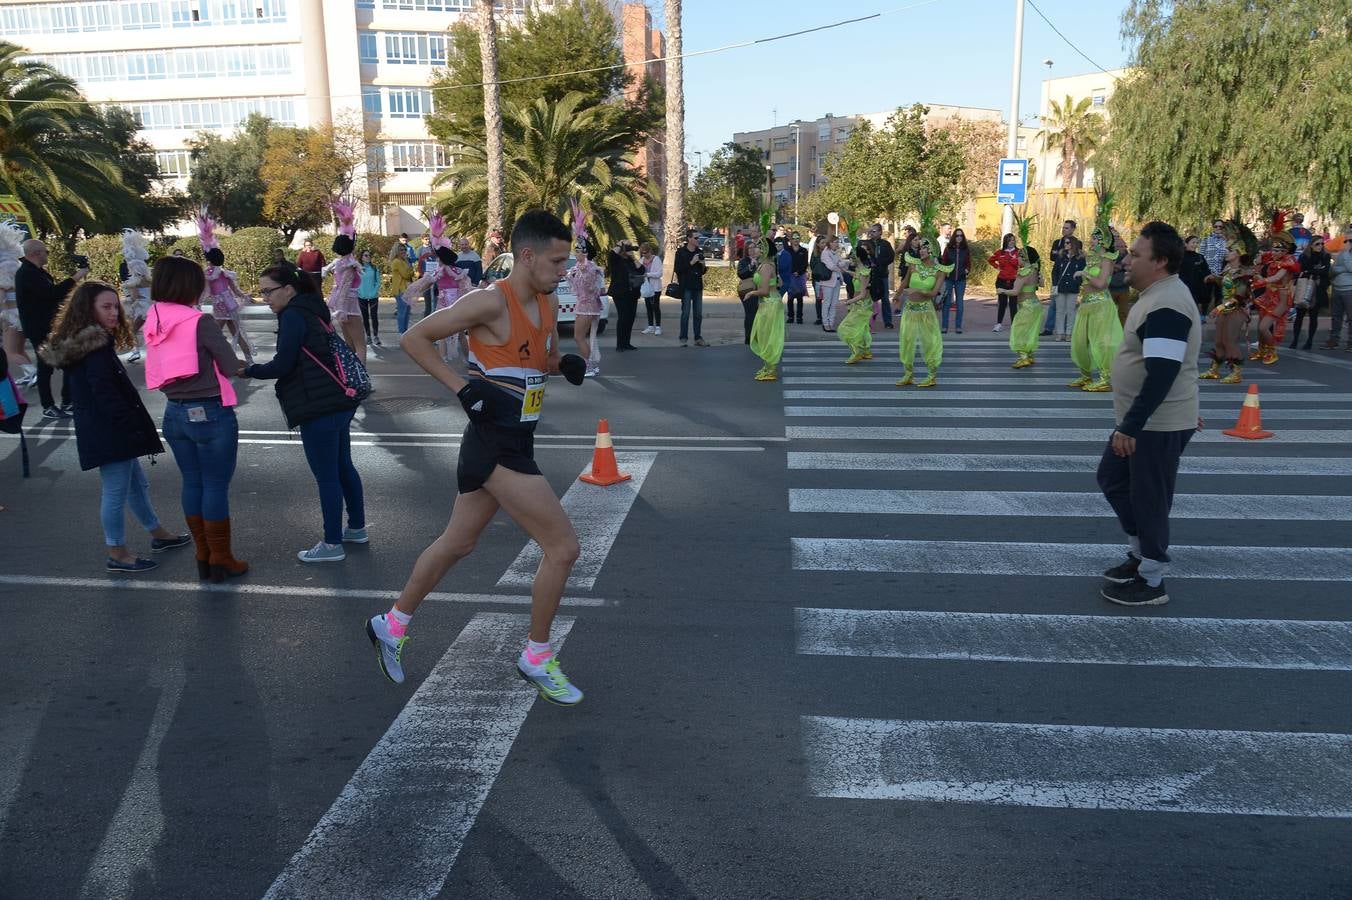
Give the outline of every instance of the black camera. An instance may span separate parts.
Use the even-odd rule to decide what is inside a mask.
[[[85,255],[73,255],[72,260],[76,267],[80,269],[89,269],[89,258]]]

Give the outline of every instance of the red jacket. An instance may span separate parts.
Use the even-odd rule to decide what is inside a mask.
[[[1000,250],[988,258],[988,264],[997,268],[997,279],[1012,281],[1017,278],[1020,265],[1018,251],[1006,250]]]
[[[313,273],[319,272],[325,266],[325,258],[321,251],[317,250],[307,251],[302,250],[297,257],[297,267],[303,271]]]

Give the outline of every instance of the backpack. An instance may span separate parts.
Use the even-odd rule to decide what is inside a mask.
[[[341,387],[347,396],[361,402],[368,398],[372,390],[372,386],[368,371],[349,346],[331,325],[320,320],[327,334],[328,346],[337,370],[336,374],[307,348],[302,347],[303,351]]]
[[[22,424],[28,405],[14,380],[8,375],[7,355],[0,348],[0,433],[17,434],[20,440],[22,477],[26,478],[30,477],[30,466],[26,438],[22,430]]]

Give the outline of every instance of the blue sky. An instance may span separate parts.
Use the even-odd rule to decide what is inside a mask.
[[[996,108],[1008,114],[1015,0],[938,0],[863,22],[774,42],[685,59],[686,138],[690,164],[696,165],[695,150],[708,154],[739,131],[755,130],[794,120],[879,111],[918,101]],[[808,0],[684,0],[685,53],[728,45],[912,5],[916,0],[857,0],[845,3],[813,3]],[[1127,55],[1118,32],[1122,0],[1034,0],[1056,27],[1094,62],[1109,70],[1124,64]],[[1037,113],[1041,82],[1049,72],[1042,60],[1053,59],[1052,74],[1062,76],[1094,71],[1094,66],[1062,40],[1029,5],[1025,15],[1020,116]],[[663,18],[663,0],[647,0],[659,28]]]

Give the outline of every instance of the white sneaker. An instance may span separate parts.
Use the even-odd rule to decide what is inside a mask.
[[[585,695],[571,683],[561,670],[556,657],[551,655],[541,666],[532,666],[523,652],[518,660],[517,667],[518,673],[523,679],[536,688],[542,698],[551,703],[564,706],[572,706],[581,702]]]
[[[345,560],[346,554],[342,544],[329,544],[321,541],[309,550],[302,551],[297,554],[300,561],[307,563],[314,563],[337,562]]]
[[[993,332],[997,333],[1003,331],[1003,324],[998,323],[993,326]]]
[[[138,362],[142,357],[142,352],[138,347],[126,358],[126,363],[133,363]]]
[[[366,627],[367,636],[377,651],[378,660],[382,673],[393,683],[403,683],[404,677],[401,661],[402,650],[408,637],[395,638],[389,631],[386,615],[377,615],[368,620]]]
[[[644,328],[641,333],[644,334],[654,334],[654,327],[650,325]]]
[[[589,378],[594,377],[600,374],[600,370],[599,367],[588,367],[584,373],[584,378]]]
[[[657,336],[662,335],[662,330],[660,326],[654,326],[653,334]]]

